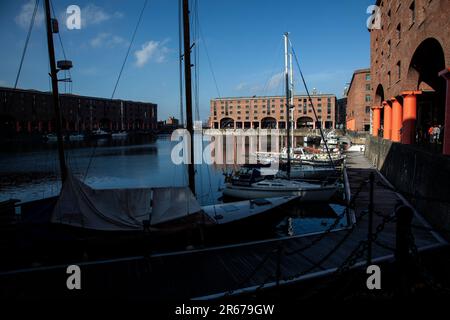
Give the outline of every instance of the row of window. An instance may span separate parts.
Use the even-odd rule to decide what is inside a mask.
[[[260,118],[256,116],[252,118],[254,119],[252,120],[257,120]],[[326,116],[327,120],[331,120],[331,116]],[[237,120],[241,120],[243,118],[239,116],[238,115]],[[280,116],[279,119],[284,120],[284,116]],[[250,117],[245,117],[245,120],[250,120]],[[318,119],[321,120],[322,120],[322,116],[318,116]],[[217,117],[214,117],[213,120],[217,120]],[[370,113],[370,110],[369,111]]]
[[[266,102],[276,102],[277,100],[282,103],[286,100],[284,99],[263,99],[259,100],[253,100],[251,101],[255,104],[259,102],[265,103]],[[302,102],[303,101],[304,103],[308,102],[308,99],[304,98],[298,98],[297,100],[298,102]],[[238,101],[229,101],[228,103],[232,104],[233,103],[238,103],[243,102],[240,100],[236,100]],[[325,100],[329,103],[330,103],[332,99],[330,98],[323,98]],[[315,98],[313,99],[317,101],[322,101],[322,98]],[[225,101],[221,99],[220,104],[225,104]],[[250,103],[250,100],[245,100],[245,103]],[[213,104],[216,105],[217,101],[214,101]]]

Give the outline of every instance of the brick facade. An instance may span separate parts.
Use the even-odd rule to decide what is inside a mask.
[[[438,75],[450,67],[450,34],[449,30],[450,0],[378,0],[375,4],[380,8],[381,28],[370,30],[372,91],[373,135],[381,135],[386,139],[403,143],[424,143],[428,138],[426,133],[428,128],[439,125],[450,131],[450,101],[446,92],[448,85],[448,77]],[[447,145],[450,155],[450,138],[442,145]]]
[[[266,97],[252,97],[222,98],[212,99],[210,102],[210,115],[209,119],[211,128],[285,128],[286,120],[286,104],[285,97],[281,96],[268,96]],[[315,120],[313,111],[307,96],[299,95],[294,97],[294,103],[293,114],[294,128],[298,129],[303,127],[316,128],[320,125],[324,128],[335,128],[336,106],[336,99],[335,95],[329,94],[316,94],[311,97],[319,119],[319,121]]]
[[[87,131],[102,128],[109,130],[121,130],[122,122],[124,130],[152,130],[157,128],[157,104],[114,99],[108,99],[67,94],[60,94],[60,101],[63,131]],[[54,113],[52,93],[33,90],[26,90],[7,88],[0,88],[0,108],[1,130],[5,132],[27,133],[40,132],[54,132],[56,128]]]
[[[370,69],[362,69],[354,72],[347,94],[346,124],[346,129],[350,131],[369,131],[370,125],[370,111],[372,104],[372,90]]]

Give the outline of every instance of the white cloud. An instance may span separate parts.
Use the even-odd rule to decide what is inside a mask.
[[[90,45],[95,48],[104,47],[112,48],[116,46],[120,46],[121,45],[126,46],[128,43],[125,39],[119,36],[110,34],[111,33],[99,33],[97,36],[90,40]]]
[[[21,27],[25,29],[29,27],[34,9],[35,5],[35,1],[33,0],[29,0],[28,2],[24,3],[21,7],[19,14],[15,17],[15,22]],[[35,26],[42,26],[44,21],[44,15],[43,11],[42,6],[38,6],[35,19]]]
[[[110,13],[106,11],[102,8],[93,4],[89,4],[82,8],[81,9],[81,28],[91,25],[99,24],[114,18],[122,18],[124,13],[118,12]]]
[[[248,84],[244,82],[240,83],[234,88],[238,91],[241,91],[247,88],[248,86]]]
[[[283,80],[284,76],[284,72],[280,72],[272,76],[269,80],[267,86],[267,90],[271,90],[279,88]]]
[[[165,44],[169,41],[167,39],[161,42],[159,41],[150,40],[142,45],[140,50],[135,50],[134,54],[136,58],[136,64],[139,68],[143,66],[149,61],[153,61],[158,63],[162,63],[166,60],[166,56],[169,51]]]

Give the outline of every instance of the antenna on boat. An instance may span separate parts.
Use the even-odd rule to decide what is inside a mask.
[[[185,77],[186,121],[186,126],[188,131],[190,135],[190,151],[188,154],[188,166],[189,186],[193,194],[195,195],[195,180],[194,157],[194,132],[193,128],[192,107],[192,99],[191,76],[191,50],[190,37],[189,14],[189,0],[183,0],[183,28],[184,50],[184,65]]]
[[[286,167],[287,174],[287,178],[290,179],[291,164],[290,153],[291,151],[290,140],[290,90],[289,82],[288,57],[289,56],[288,49],[289,38],[288,40],[289,33],[287,31],[284,35],[285,49],[285,78],[286,84],[285,82],[286,92],[286,129],[287,151],[287,169]]]
[[[61,70],[69,70],[72,66],[72,62],[68,60],[58,61],[58,65],[56,66],[53,37],[53,33],[59,33],[58,20],[51,17],[50,5],[49,0],[45,0],[44,4],[46,20],[46,27],[48,51],[50,67],[50,74],[52,86],[52,90],[54,109],[56,121],[57,141],[62,182],[66,181],[67,173],[67,168],[65,160],[64,145],[63,143],[62,128],[60,107],[57,72]],[[66,79],[63,79],[64,82]]]

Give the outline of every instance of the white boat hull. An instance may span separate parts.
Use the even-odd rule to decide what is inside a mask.
[[[266,187],[262,186],[256,186],[256,184],[249,186],[243,186],[228,184],[227,185],[223,192],[224,196],[240,199],[253,199],[274,197],[287,196],[297,196],[299,202],[325,202],[331,199],[338,189],[335,185],[327,186],[318,186],[315,188],[311,188],[293,187],[287,188],[283,186],[278,187],[274,186],[270,186]]]
[[[270,211],[295,199],[295,196],[286,196],[284,197],[280,197],[260,199],[264,201],[258,202],[249,200],[227,203],[206,206],[202,206],[202,210],[214,221],[220,225],[242,221],[247,219],[256,218],[264,215]]]

